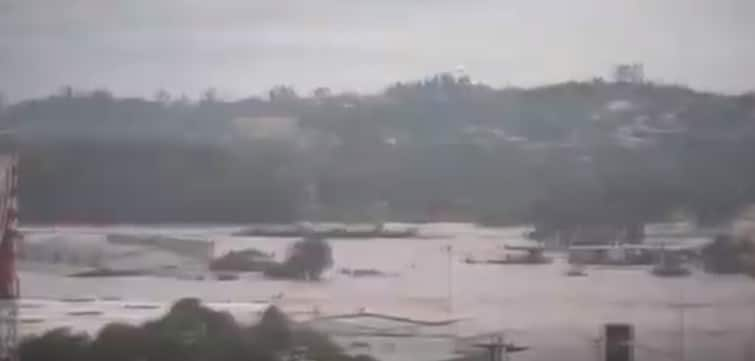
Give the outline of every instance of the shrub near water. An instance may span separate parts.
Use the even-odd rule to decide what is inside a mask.
[[[286,259],[283,263],[274,265],[270,267],[265,271],[265,275],[272,278],[302,279],[311,280],[318,280],[325,271],[333,265],[332,250],[326,240],[320,237],[309,237],[293,244]]]
[[[755,276],[755,263],[753,260],[753,247],[750,241],[742,239],[737,239],[728,235],[718,235],[713,242],[704,248],[702,253],[704,266],[708,272],[723,274],[747,273]]]
[[[355,358],[347,355],[326,337],[309,330],[294,330],[285,315],[273,306],[266,310],[259,323],[250,327],[240,326],[229,314],[204,307],[196,299],[185,299],[177,302],[165,316],[140,326],[117,324],[107,325],[93,338],[86,334],[73,332],[68,329],[54,329],[40,336],[27,337],[20,345],[20,359],[26,361],[275,361],[288,359],[293,350],[301,348],[308,351],[306,357],[313,360],[330,361],[372,360],[368,357],[362,356]]]

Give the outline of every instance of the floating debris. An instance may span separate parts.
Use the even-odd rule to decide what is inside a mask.
[[[154,305],[144,304],[138,305],[140,304],[127,304],[123,306],[125,307],[123,308],[130,309],[158,309],[161,307],[158,305]]]
[[[35,324],[44,322],[46,320],[43,318],[22,318],[18,321],[22,324]]]
[[[64,298],[60,299],[61,302],[74,303],[84,303],[95,302],[96,300],[95,298],[87,297],[72,297],[68,298]]]
[[[66,314],[70,316],[99,316],[103,315],[103,311],[93,310],[88,310],[86,311],[75,311],[67,312]]]

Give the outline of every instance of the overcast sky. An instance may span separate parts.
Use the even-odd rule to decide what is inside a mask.
[[[644,62],[649,79],[681,83],[705,90],[740,92],[755,88],[755,0],[211,0],[0,0],[0,91],[12,100],[50,94],[66,83],[78,88],[107,88],[119,95],[153,95],[158,88],[195,97],[206,87],[216,87],[222,96],[236,98],[259,93],[276,84],[291,84],[304,93],[317,86],[328,86],[336,90],[375,91],[394,81],[416,79],[462,65],[473,79],[499,86],[506,84],[524,86],[609,75],[612,64],[623,62]]]

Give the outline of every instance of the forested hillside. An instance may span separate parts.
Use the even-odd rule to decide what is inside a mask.
[[[221,100],[210,89],[196,101],[160,92],[152,99],[118,98],[105,91],[78,91],[67,87],[50,97],[11,104],[2,109],[2,125],[16,129],[22,155],[21,183],[22,221],[27,222],[219,222],[284,221],[299,218],[315,187],[323,219],[366,220],[377,202],[388,202],[389,218],[409,220],[463,219],[494,222],[642,222],[666,217],[675,210],[684,210],[705,222],[716,223],[755,198],[755,95],[733,96],[703,93],[677,86],[612,83],[600,81],[566,83],[528,89],[498,89],[444,73],[422,81],[394,84],[378,94],[335,94],[325,87],[303,96],[290,87],[277,87],[265,96],[232,101]]]

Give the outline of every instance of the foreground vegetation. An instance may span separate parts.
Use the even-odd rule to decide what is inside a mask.
[[[177,302],[164,317],[138,326],[123,324],[111,324],[104,327],[95,337],[65,329],[56,329],[41,335],[25,339],[20,346],[20,359],[26,361],[240,361],[274,361],[291,359],[296,356],[319,361],[371,361],[369,356],[350,357],[326,337],[313,331],[293,328],[291,322],[275,307],[268,308],[258,323],[252,326],[240,325],[228,314],[207,309],[194,299],[185,299]]]

